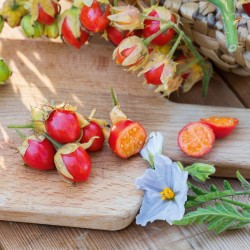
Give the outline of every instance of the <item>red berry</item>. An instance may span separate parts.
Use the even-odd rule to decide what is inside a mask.
[[[136,46],[135,46],[125,49],[121,52],[118,51],[120,50],[117,50],[116,57],[116,63],[118,64],[122,64],[125,59],[136,49]],[[138,64],[140,63],[139,61]],[[129,65],[132,66],[134,65]]]
[[[100,125],[93,121],[91,121],[89,125],[83,128],[83,134],[80,142],[82,143],[86,143],[89,142],[90,139],[95,136],[97,136],[100,138],[95,139],[92,144],[87,150],[88,151],[93,152],[101,150],[103,147],[104,142],[105,138],[101,127],[100,126]]]
[[[49,116],[47,120],[45,122],[45,128],[48,135],[53,139],[58,142],[62,144],[73,142],[79,139],[81,133],[81,129],[80,122],[75,112],[67,110],[59,109],[55,109],[57,110],[52,111]]]
[[[49,170],[54,169],[55,166],[54,161],[54,156],[56,152],[55,148],[53,146],[49,140],[45,138],[41,139],[39,139],[34,136],[30,136],[23,142],[22,146],[19,147],[19,150],[22,156],[23,161],[30,167],[35,169],[44,170]]]
[[[55,161],[56,167],[59,173],[63,178],[63,179],[67,180],[71,182],[78,182],[87,181],[91,172],[91,161],[90,157],[86,151],[81,145],[77,144],[74,144],[70,143],[72,144],[67,144],[58,150],[55,156]]]
[[[110,26],[106,28],[106,30],[108,38],[111,42],[113,45],[117,46],[126,38],[130,36],[133,36],[134,34],[134,32],[132,31],[122,31],[117,29],[117,28]]]
[[[235,118],[227,117],[211,117],[209,118],[202,118],[200,121],[200,122],[209,126],[212,128],[215,134],[215,136],[217,139],[226,137],[227,136],[233,131],[238,124],[239,122],[239,120]]]
[[[109,145],[112,150],[118,157],[123,158],[128,158],[131,156],[135,155],[140,152],[140,151],[144,145],[146,140],[146,134],[145,130],[140,124],[130,120],[123,120],[114,124],[111,129],[110,133],[109,142],[108,140]]]
[[[38,5],[38,16],[37,20],[38,22],[46,25],[50,25],[54,23],[55,21],[55,17],[58,13],[59,12],[58,8],[58,4],[56,3],[52,0],[51,2],[52,2],[55,12],[55,16],[51,16],[45,12],[44,11],[42,7],[40,6],[42,5]]]
[[[85,28],[87,30],[91,32],[103,32],[108,26],[110,22],[109,18],[107,17],[111,14],[109,5],[100,3],[98,1],[94,0],[91,6],[90,7],[86,6],[86,5],[82,7],[80,15],[80,19],[81,23]]]
[[[61,30],[62,36],[65,41],[72,46],[73,46],[79,49],[80,48],[87,42],[89,38],[89,34],[85,31],[81,29],[80,31],[80,35],[81,34],[79,38],[75,37],[72,32],[70,26],[68,25],[67,18],[64,19]]]
[[[150,69],[150,70],[144,73],[144,77],[145,77],[147,83],[150,84],[158,85],[162,84],[161,78],[162,72],[164,68],[164,64],[160,65],[159,67]]]
[[[250,3],[246,3],[242,5],[243,8],[246,13],[250,16]]]
[[[160,30],[160,21],[145,19],[144,24],[144,28],[142,32],[142,33],[145,38],[149,37],[154,34]],[[159,35],[151,41],[152,44],[162,46],[168,43],[174,36],[175,35],[175,31],[171,28],[169,28],[169,29]],[[159,18],[159,16],[156,10],[152,10],[149,14],[149,16]],[[175,20],[174,16],[172,14],[171,19],[171,21],[174,22]]]
[[[183,152],[189,156],[194,157],[201,157],[208,153],[211,150],[215,140],[215,136],[213,131],[208,125],[200,123],[201,122],[192,122],[194,123],[190,123],[183,128],[181,130],[178,135],[178,144],[180,148]]]

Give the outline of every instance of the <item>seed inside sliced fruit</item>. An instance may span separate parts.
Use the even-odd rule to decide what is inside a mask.
[[[128,127],[121,132],[120,136],[117,141],[117,144],[121,146],[119,147],[118,145],[118,150],[117,150],[120,155],[122,155],[126,158],[138,153],[141,149],[145,142],[146,135],[145,131],[142,127],[137,124],[132,124],[132,125]]]
[[[125,120],[119,122],[114,125],[113,126],[111,130],[109,140],[109,144],[113,152],[118,156],[122,158],[128,158],[133,155],[139,153],[145,142],[147,136],[145,131],[143,127],[138,123],[134,122],[130,120]]]
[[[178,139],[178,144],[182,151],[189,156],[194,157],[201,157],[208,153],[211,149],[213,145],[215,138],[215,136],[213,130],[208,126],[199,122],[194,122],[196,123],[191,123],[186,126],[179,132]]]

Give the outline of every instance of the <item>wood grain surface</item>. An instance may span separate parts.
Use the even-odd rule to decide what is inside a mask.
[[[202,159],[203,162],[211,162],[217,165],[217,176],[234,176],[236,169],[240,169],[243,175],[249,174],[250,158],[250,148],[245,147],[250,139],[250,134],[245,132],[250,128],[249,111],[244,109],[190,105],[182,105],[169,102],[141,84],[141,80],[123,71],[110,60],[113,47],[96,43],[78,51],[65,45],[30,41],[11,41],[7,39],[1,41],[1,55],[9,60],[13,73],[9,84],[4,87],[0,95],[0,105],[6,108],[1,110],[1,164],[0,219],[7,220],[100,229],[111,230],[117,230],[125,227],[131,223],[140,206],[141,200],[141,193],[135,189],[134,179],[143,173],[146,166],[139,157],[135,157],[128,161],[121,160],[114,156],[106,146],[102,152],[93,155],[93,171],[90,179],[87,183],[71,186],[61,181],[55,172],[46,173],[24,168],[20,157],[15,148],[20,142],[14,130],[6,130],[7,124],[28,122],[29,116],[29,106],[41,103],[45,98],[57,101],[68,100],[78,104],[81,112],[88,114],[92,108],[97,108],[97,113],[100,117],[108,119],[108,112],[111,108],[111,103],[109,90],[112,85],[117,90],[120,101],[128,116],[142,123],[148,132],[155,130],[160,131],[164,134],[165,142],[164,153],[168,155],[173,159],[191,163],[194,159],[189,159],[178,149],[176,138],[178,131],[186,124],[191,121],[195,121],[202,117],[221,114],[237,117],[241,122],[239,127],[229,138],[217,142],[212,153]]]
[[[119,231],[113,232],[75,228],[60,227],[21,223],[5,222],[0,222],[0,249],[249,249],[250,236],[249,235],[249,227],[244,229],[227,232],[218,236],[211,232],[208,232],[204,225],[200,226],[191,226],[183,227],[171,226],[163,222],[157,222],[150,224],[145,228],[136,226],[134,222],[125,229]],[[250,107],[250,99],[246,99],[242,102],[242,95],[250,95],[250,89],[247,88],[250,78],[238,79],[239,84],[233,85],[238,78],[228,77],[228,73],[218,72],[226,82],[217,75],[210,85],[208,96],[205,98],[201,98],[201,85],[197,85],[192,91],[184,95],[179,93],[172,95],[170,99],[175,102],[184,103],[234,107]],[[0,118],[1,124],[10,114],[15,117],[16,122],[22,122],[24,117],[28,117],[29,113],[29,107],[24,105],[26,96],[22,95],[22,101],[18,101],[20,90],[27,84],[27,80],[18,86],[14,87],[12,83],[1,88],[1,94],[0,104],[1,106],[0,115],[4,114],[4,119]],[[3,110],[8,102],[8,94],[15,90],[16,92],[12,100],[25,109],[20,113],[15,111],[15,107],[10,108],[9,114]],[[8,141],[10,136],[14,136],[2,126],[0,129],[5,141]],[[40,82],[39,90],[45,95],[46,86],[42,86],[40,79],[31,84],[37,90],[34,85]],[[210,182],[214,184],[222,185],[222,180],[214,178]],[[239,189],[240,187],[237,181],[231,180],[232,185],[235,189]],[[249,202],[249,197],[241,197],[240,201],[245,202]],[[3,164],[3,159],[0,153],[0,164]],[[20,70],[21,72],[25,66],[23,62]],[[80,103],[78,99],[74,99],[75,103]],[[37,173],[32,173],[32,179]],[[23,192],[21,186],[19,193]],[[245,85],[241,84],[244,79]],[[15,65],[14,59],[11,63]],[[12,141],[15,144],[20,142]],[[2,47],[4,43],[0,41]],[[71,51],[74,49],[67,48]],[[59,96],[57,100],[61,100]],[[33,220],[37,223],[39,221]],[[5,41],[7,43],[11,41]],[[235,157],[238,157],[236,153]]]

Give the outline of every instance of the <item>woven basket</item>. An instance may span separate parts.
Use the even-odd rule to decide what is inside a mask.
[[[250,76],[250,17],[245,14],[240,7],[237,10],[236,15],[237,25],[239,46],[235,52],[229,53],[226,47],[226,42],[222,20],[220,12],[213,4],[211,4],[204,0],[165,0],[164,5],[173,12],[178,13],[180,16],[184,31],[193,41],[199,48],[200,53],[211,60],[220,68],[226,71],[229,71],[239,75],[246,76]]]

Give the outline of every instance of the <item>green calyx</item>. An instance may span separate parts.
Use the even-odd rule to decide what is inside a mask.
[[[3,85],[5,81],[7,81],[9,77],[10,77],[12,73],[9,68],[8,66],[3,59],[0,59],[0,85]]]
[[[32,19],[30,15],[27,15],[23,17],[21,21],[21,26],[24,33],[27,37],[32,38],[37,38],[42,36],[44,31],[44,25],[36,21],[32,21]]]

